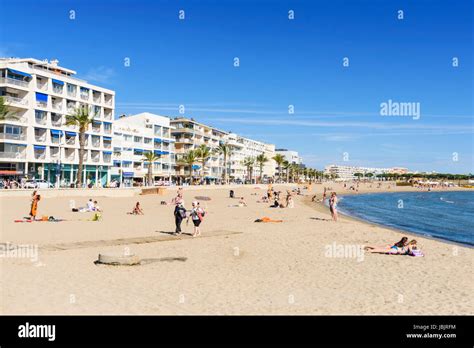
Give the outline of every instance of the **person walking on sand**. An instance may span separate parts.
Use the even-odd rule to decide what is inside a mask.
[[[181,226],[182,221],[186,218],[186,210],[183,205],[184,204],[177,204],[175,207],[174,211],[175,223],[176,228],[175,229],[175,235],[178,235],[182,233]]]
[[[189,223],[189,218],[191,218],[194,224],[193,237],[199,236],[201,235],[200,226],[201,223],[203,219],[205,213],[203,209],[200,207],[198,202],[194,201],[193,203],[192,201],[192,209],[190,214],[187,220],[187,223]]]
[[[30,217],[33,222],[36,218],[37,213],[38,203],[40,201],[41,197],[38,193],[37,195],[35,190],[34,192],[34,196],[32,198],[30,213]]]
[[[337,210],[337,204],[338,200],[337,196],[335,192],[332,192],[331,196],[329,200],[329,205],[331,214],[334,221],[337,222],[338,215]]]

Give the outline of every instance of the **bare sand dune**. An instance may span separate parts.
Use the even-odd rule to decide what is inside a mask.
[[[266,190],[243,187],[236,189],[236,195],[245,197],[249,207],[228,207],[238,202],[228,198],[228,190],[197,190],[187,187],[183,193],[187,209],[195,196],[209,196],[212,200],[202,203],[208,212],[202,225],[203,236],[195,238],[185,235],[177,237],[168,234],[174,230],[173,206],[159,205],[162,200],[170,200],[176,191],[169,190],[165,196],[148,196],[99,198],[100,205],[105,211],[101,222],[81,221],[91,218],[91,213],[71,213],[69,197],[46,198],[40,202],[39,214],[63,218],[70,221],[57,222],[13,223],[14,219],[28,214],[29,200],[23,197],[1,198],[1,243],[38,245],[39,259],[5,257],[0,259],[1,275],[0,312],[4,314],[410,314],[474,314],[472,266],[474,250],[417,236],[425,253],[424,258],[367,254],[357,257],[329,257],[327,246],[381,244],[395,242],[402,236],[399,232],[343,217],[338,223],[330,222],[328,212],[321,205],[310,202],[310,196],[297,196],[294,209],[270,209],[267,204],[256,203]],[[95,264],[98,254],[107,251],[135,253],[144,261],[140,266],[107,266]],[[136,201],[140,201],[145,211],[144,217],[127,215]],[[254,220],[264,216],[285,221],[282,223],[255,223]],[[86,199],[75,197],[76,206],[85,205]],[[313,192],[321,196],[322,185],[314,185]],[[334,190],[342,192],[340,185],[332,184]],[[193,228],[183,224],[185,233]]]

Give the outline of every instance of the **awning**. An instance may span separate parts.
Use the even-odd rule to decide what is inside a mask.
[[[40,145],[34,145],[34,150],[45,150],[46,148],[46,146]]]
[[[30,74],[23,72],[13,69],[8,68],[8,71],[12,74],[18,75],[20,76],[32,78],[32,76]]]
[[[110,137],[105,137],[104,135],[103,140],[111,141],[113,139]]]
[[[65,134],[68,136],[70,136],[74,137],[78,134],[76,132],[66,131],[65,130]]]
[[[122,161],[122,164],[130,164],[133,162],[131,161]]]
[[[0,170],[0,175],[8,176],[9,175],[23,175],[24,173],[23,171],[9,170]]]
[[[103,154],[111,155],[113,153],[110,151],[103,151]]]
[[[123,172],[122,175],[124,177],[133,177],[134,175],[134,173],[132,172]]]
[[[36,100],[42,102],[46,102],[47,104],[48,99],[48,95],[46,94],[41,93],[37,92],[36,93]]]
[[[64,84],[64,82],[59,80],[53,79],[52,78],[52,82],[55,84],[63,86]]]
[[[100,125],[102,122],[101,121],[93,120],[92,123],[95,124]]]
[[[162,151],[158,150],[154,150],[154,154],[157,155],[161,155],[162,153]]]
[[[192,169],[199,169],[202,167],[198,165],[194,165],[193,164]]]
[[[144,150],[142,149],[136,149],[135,147],[134,152],[143,153]]]
[[[110,122],[103,121],[104,125],[112,125],[112,123]]]
[[[122,151],[122,148],[118,147],[114,147],[114,151],[118,152]]]
[[[165,155],[169,154],[169,152],[167,151],[162,151],[162,154]]]
[[[161,139],[155,138],[154,137],[154,142],[159,143],[163,142],[162,141]]]
[[[54,136],[62,136],[63,132],[64,131],[59,130],[51,129],[51,134]]]

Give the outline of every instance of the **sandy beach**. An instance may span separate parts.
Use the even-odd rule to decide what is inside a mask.
[[[0,196],[1,226],[0,243],[38,245],[39,259],[1,257],[0,314],[314,314],[333,315],[350,314],[414,315],[423,314],[474,314],[472,267],[474,258],[474,249],[417,236],[426,257],[365,254],[354,257],[328,256],[328,248],[344,245],[355,246],[388,244],[401,240],[400,232],[341,216],[337,223],[331,221],[328,209],[310,199],[314,193],[320,198],[324,185],[314,184],[311,192],[304,190],[304,196],[296,196],[294,209],[271,209],[268,204],[255,202],[265,194],[265,189],[245,186],[235,188],[236,197],[244,196],[248,207],[228,207],[239,201],[228,197],[228,188],[212,189],[188,187],[184,189],[185,206],[189,210],[194,196],[208,196],[212,200],[201,203],[207,212],[202,227],[202,237],[193,238],[187,234],[177,237],[170,234],[174,229],[173,206],[159,204],[176,196],[176,188],[169,188],[164,195],[149,195],[129,197],[96,197],[104,211],[102,222],[80,221],[90,219],[93,213],[72,213],[69,200],[74,199],[76,206],[85,206],[87,197],[46,197],[39,204],[39,215],[50,215],[68,220],[60,222],[13,223],[29,213],[29,198]],[[129,252],[139,256],[145,262],[138,266],[108,266],[94,264],[100,252]],[[126,215],[139,200],[145,212],[144,216]],[[284,221],[281,223],[254,223],[255,219],[266,216]],[[340,184],[324,184],[341,194],[346,194]],[[361,186],[359,193],[383,190]],[[390,192],[413,189],[392,186]],[[183,224],[185,232],[191,232],[192,226]],[[274,186],[283,191],[292,186]]]

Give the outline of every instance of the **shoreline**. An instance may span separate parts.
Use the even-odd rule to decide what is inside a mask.
[[[339,209],[338,208],[339,217],[351,221],[356,221],[371,226],[387,229],[400,234],[413,237],[420,237],[452,245],[474,249],[474,245],[466,244],[437,237],[429,236],[395,227],[386,225],[382,223],[373,222],[350,214]],[[393,194],[406,192],[407,193],[411,193],[416,192],[420,193],[443,192],[460,192],[473,191],[472,189],[462,188],[455,188],[447,190],[443,189],[439,189],[428,191],[423,190],[423,191],[413,188],[402,191],[393,191],[385,190],[373,192],[374,191],[366,192],[368,191],[356,192],[346,192],[337,195],[340,197],[356,195],[382,194],[393,193]],[[317,211],[326,215],[331,219],[331,215],[329,211],[329,207],[324,204],[324,202],[316,202],[314,205],[309,198],[313,194],[309,194],[303,201],[304,204],[313,208]]]

